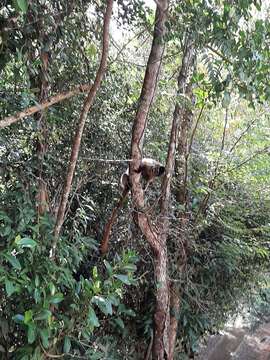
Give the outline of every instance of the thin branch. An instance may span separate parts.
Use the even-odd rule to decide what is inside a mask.
[[[83,92],[89,91],[91,89],[91,85],[84,84],[86,85],[81,85],[77,86],[72,90],[58,94],[41,103],[19,112],[14,115],[6,117],[1,120],[0,121],[0,129],[4,128],[11,125],[12,124],[17,122],[24,118],[32,115],[38,112],[46,109],[53,105],[70,98]]]
[[[200,110],[199,114],[196,120],[195,125],[193,129],[191,134],[190,141],[188,149],[188,153],[187,154],[189,158],[191,151],[195,135],[199,122],[202,116],[203,111],[206,105],[206,103],[204,103]]]
[[[141,30],[132,37],[123,45],[121,49],[119,49],[116,43],[112,40],[113,45],[117,48],[118,52],[114,59],[111,61],[109,65],[111,65],[115,62],[119,60],[118,59],[120,56],[128,46],[131,42],[137,38],[145,32],[145,29]]]
[[[232,152],[241,140],[246,133],[248,132],[251,127],[257,120],[257,118],[254,119],[254,120],[249,123],[247,127],[243,131],[232,146],[229,151],[229,153],[233,153]]]
[[[266,152],[270,151],[270,146],[266,146],[263,148],[258,150],[249,157],[244,160],[240,163],[236,165],[233,167],[229,168],[226,172],[227,173],[229,173],[245,165],[259,155],[266,153]]]
[[[214,189],[215,183],[220,173],[219,172],[220,166],[220,162],[223,152],[225,144],[225,139],[227,126],[228,120],[228,110],[226,107],[225,114],[224,125],[223,129],[222,138],[219,155],[216,164],[212,178],[208,181],[208,190],[203,199],[195,216],[195,224],[201,213],[203,214],[205,211],[210,198],[211,192]]]
[[[82,157],[82,159],[88,160],[92,162],[92,161],[99,162],[117,163],[121,162],[122,163],[131,162],[134,160],[130,159],[109,159],[97,158],[93,158],[85,157],[87,158]]]
[[[220,175],[224,176],[224,174],[228,174],[236,170],[245,165],[251,161],[259,155],[260,155],[267,152],[268,151],[270,151],[270,146],[266,146],[263,148],[258,150],[250,156],[244,160],[240,163],[230,168],[224,172],[221,172],[221,171],[215,174],[215,178],[214,176],[210,181],[211,183],[212,181],[211,190],[214,190],[215,186],[215,182],[219,177]],[[202,202],[202,206],[201,205],[195,217],[195,222],[196,222],[201,211],[201,208],[203,207],[205,208],[209,200],[210,196],[210,192],[208,192],[205,196]]]
[[[220,52],[209,45],[206,46],[206,47],[213,52],[218,56],[223,59],[223,60],[231,65],[234,65],[233,62],[221,53]]]
[[[56,359],[62,358],[67,354],[62,353],[64,354],[58,354],[60,355],[48,353],[43,346],[39,340],[39,343],[41,347],[43,352],[46,357]]]
[[[163,216],[167,216],[169,206],[170,192],[171,178],[174,171],[175,165],[175,156],[178,146],[180,124],[184,114],[184,110],[176,100],[176,103],[173,115],[173,120],[171,130],[169,145],[166,162],[166,168],[165,175],[163,179],[162,189],[161,208],[161,212]],[[187,82],[189,79],[191,66],[193,62],[195,54],[195,51],[191,37],[188,35],[186,35],[185,44],[181,67],[179,72],[178,79],[178,87],[177,91],[178,95],[185,95],[187,88]]]
[[[81,141],[86,120],[89,111],[93,103],[98,90],[99,90],[102,80],[106,70],[109,47],[109,26],[112,13],[113,0],[107,0],[107,6],[106,11],[104,16],[103,31],[103,42],[101,59],[100,63],[93,86],[92,86],[84,103],[83,108],[81,113],[77,130],[75,135],[71,153],[70,160],[68,168],[64,187],[58,211],[57,216],[56,222],[54,230],[54,238],[52,250],[52,256],[54,259],[55,255],[56,247],[59,236],[64,220],[66,207],[71,189],[72,182],[74,174],[80,148]]]

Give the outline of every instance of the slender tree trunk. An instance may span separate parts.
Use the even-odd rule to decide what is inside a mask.
[[[176,286],[173,285],[175,284],[171,284],[170,291],[170,314],[171,314],[170,319],[170,323],[169,344],[169,360],[173,360],[176,341],[177,336],[178,324],[178,317],[180,309],[180,293]]]
[[[100,89],[101,82],[106,70],[109,46],[109,26],[112,13],[113,0],[107,0],[107,6],[106,11],[104,16],[103,33],[103,43],[102,54],[100,63],[94,83],[89,92],[84,103],[81,113],[76,133],[74,139],[68,168],[64,187],[60,203],[58,210],[56,222],[54,230],[54,239],[52,251],[52,256],[55,256],[56,247],[59,236],[64,220],[67,203],[70,192],[75,169],[78,157],[82,136],[87,116],[90,109],[93,103],[98,90]]]
[[[130,164],[130,178],[132,186],[132,197],[134,204],[139,226],[146,239],[149,243],[152,249],[155,261],[155,274],[157,286],[155,320],[155,330],[153,344],[153,353],[154,359],[163,359],[167,358],[169,353],[168,344],[169,296],[167,278],[167,252],[160,234],[153,225],[149,215],[144,211],[145,203],[144,193],[140,181],[140,174],[135,171],[139,169],[142,158],[142,153],[144,134],[147,122],[147,116],[154,96],[164,49],[164,38],[166,30],[165,23],[167,18],[168,0],[160,0],[157,4],[153,40],[151,50],[148,61],[143,85],[140,98],[139,105],[134,122],[132,134],[131,153],[132,162]]]
[[[49,203],[47,187],[44,171],[44,160],[47,150],[47,144],[48,132],[46,120],[46,112],[39,112],[34,114],[34,118],[36,122],[37,129],[38,129],[35,143],[36,153],[36,173],[38,180],[36,198],[36,205],[38,218],[43,215],[49,208]],[[41,102],[46,102],[49,92],[48,72],[49,64],[49,51],[45,50],[47,39],[45,27],[42,18],[39,21],[34,23],[34,32],[37,42],[40,46],[38,53],[40,64],[39,70],[37,76],[30,72],[29,73],[31,88],[39,88],[38,101]],[[36,45],[32,44],[29,56],[30,63],[36,60]],[[31,12],[29,12],[27,16],[30,23],[36,15]]]

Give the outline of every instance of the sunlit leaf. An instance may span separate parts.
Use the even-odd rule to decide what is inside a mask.
[[[37,243],[37,242],[30,238],[23,238],[17,242],[17,245],[22,247],[22,248],[26,247],[27,248],[34,249],[36,247]]]

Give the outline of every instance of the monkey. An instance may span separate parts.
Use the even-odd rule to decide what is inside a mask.
[[[140,165],[138,170],[136,170],[137,173],[141,173],[142,178],[146,181],[146,186],[145,190],[147,189],[149,185],[155,178],[163,175],[165,171],[165,167],[160,163],[153,159],[149,158],[143,158]],[[131,186],[129,178],[129,168],[127,168],[127,170],[122,175],[120,179],[120,185],[123,190],[127,187],[131,188]]]
[[[122,193],[118,202],[114,208],[110,217],[108,221],[105,226],[101,243],[100,247],[100,251],[102,255],[106,254],[108,251],[109,239],[111,230],[113,225],[116,220],[118,211],[121,209],[128,194],[131,189],[131,185],[129,175],[129,166],[126,171],[121,175],[120,182],[120,186],[122,190]],[[146,186],[144,190],[145,192],[152,181],[153,182],[155,178],[163,175],[165,171],[165,166],[153,159],[149,158],[143,158],[139,167],[136,172],[141,174],[142,178],[146,181]]]

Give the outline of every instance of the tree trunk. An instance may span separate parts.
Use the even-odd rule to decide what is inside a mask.
[[[59,236],[64,220],[66,207],[71,189],[72,182],[78,157],[82,136],[87,116],[90,109],[93,103],[98,90],[99,90],[102,80],[106,70],[109,46],[109,26],[112,13],[113,0],[107,0],[107,6],[106,11],[104,16],[103,33],[103,43],[102,54],[100,63],[94,83],[89,92],[84,103],[81,113],[76,133],[74,139],[68,168],[64,187],[60,203],[58,210],[56,222],[54,230],[54,240],[52,250],[52,257],[56,256],[55,255],[56,247]]]
[[[48,194],[44,171],[44,160],[48,146],[47,144],[48,140],[48,132],[46,120],[46,112],[41,111],[34,114],[34,117],[38,131],[37,131],[35,144],[36,152],[36,175],[38,180],[36,196],[36,202],[37,216],[38,218],[43,215],[49,210]],[[38,22],[34,22],[34,33],[38,43],[44,45],[39,48],[36,48],[35,42],[31,44],[31,50],[29,53],[29,62],[31,63],[35,61],[37,56],[39,57],[40,63],[38,74],[33,74],[30,70],[29,73],[30,83],[32,88],[39,88],[38,102],[46,102],[49,92],[48,72],[49,64],[49,50],[45,50],[47,40],[47,36],[43,20],[39,20]],[[27,17],[29,22],[32,22],[36,15],[31,12],[28,12]]]
[[[131,152],[133,160],[130,165],[130,178],[132,186],[132,196],[137,214],[139,227],[145,236],[153,251],[155,266],[155,277],[157,285],[156,295],[155,326],[153,346],[153,358],[161,360],[164,359],[172,359],[173,355],[177,328],[177,317],[174,315],[170,322],[170,294],[168,280],[168,266],[167,249],[166,245],[169,226],[169,209],[171,192],[170,188],[172,175],[174,171],[176,151],[178,144],[180,124],[183,116],[185,106],[177,101],[175,108],[166,163],[165,175],[162,186],[160,206],[160,215],[158,221],[158,225],[154,226],[153,222],[145,211],[145,202],[143,190],[140,181],[140,174],[136,172],[139,168],[142,156],[143,139],[147,121],[147,115],[149,111],[154,92],[159,71],[160,59],[163,53],[162,37],[165,35],[165,10],[169,4],[165,1],[160,1],[157,6],[154,36],[151,51],[148,62],[138,110],[134,121]],[[187,39],[178,80],[178,94],[185,96],[190,66],[192,62],[194,50],[190,38]],[[179,299],[175,290],[172,304],[177,312],[179,309]]]
[[[157,286],[156,299],[156,306],[154,318],[155,322],[155,328],[153,350],[153,357],[158,360],[165,359],[169,359],[169,355],[170,351],[169,346],[169,337],[170,315],[170,295],[168,283],[168,259],[167,254],[166,243],[164,244],[165,237],[159,237],[159,240],[163,240],[160,247],[159,252],[155,259],[155,273]],[[162,245],[163,242],[164,248]]]
[[[180,293],[176,286],[173,284],[171,284],[170,291],[170,322],[169,343],[169,360],[173,360],[176,341],[177,336],[178,322],[178,317],[180,309]]]
[[[143,189],[140,180],[140,174],[136,171],[139,169],[142,158],[142,153],[144,134],[147,122],[147,118],[155,92],[158,77],[162,58],[164,50],[164,36],[166,31],[165,22],[167,18],[168,0],[160,0],[157,4],[153,40],[151,50],[148,61],[143,85],[140,98],[139,105],[134,122],[132,134],[131,153],[132,162],[130,164],[130,179],[132,187],[132,199],[134,204],[139,226],[146,239],[149,243],[152,249],[155,261],[155,276],[157,284],[155,320],[155,328],[153,344],[153,353],[154,359],[163,359],[168,358],[169,351],[168,346],[169,304],[169,295],[167,279],[167,253],[164,241],[165,237],[161,235],[160,231],[156,230],[149,216],[145,211],[145,201]]]

